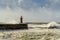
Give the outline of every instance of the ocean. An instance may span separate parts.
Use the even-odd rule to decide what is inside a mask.
[[[33,24],[30,24],[28,25],[28,29],[24,29],[24,30],[23,29],[22,30],[19,29],[19,30],[0,30],[0,40],[60,40],[60,29],[57,29],[60,28],[59,24],[58,26],[56,25],[55,21],[54,23],[48,23],[49,24],[49,26],[47,24],[46,25],[44,24],[44,25],[42,24],[42,25],[37,25],[37,24],[35,24],[33,25]],[[56,26],[56,27],[58,27],[58,28],[52,28],[52,29],[48,29],[49,27],[51,27],[51,25],[52,25],[52,27]],[[54,24],[53,26],[52,24]],[[46,28],[43,28],[46,27]],[[44,25],[45,25],[45,26]]]
[[[27,30],[9,30],[11,31],[4,30],[6,31],[1,30],[0,33],[0,40],[60,40],[60,30],[59,32],[60,29],[31,29]]]

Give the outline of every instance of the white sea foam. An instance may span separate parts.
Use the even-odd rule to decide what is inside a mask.
[[[31,29],[33,30],[27,29],[29,30],[16,30],[4,31],[0,31],[0,40],[60,40],[60,30],[59,32],[60,29]],[[59,24],[55,22],[51,22],[47,24],[43,24],[41,25],[54,26],[59,26],[60,24]],[[39,27],[40,27],[40,26],[39,25]]]
[[[53,40],[59,40],[60,38],[60,33],[59,29],[41,29],[43,30],[39,29],[41,30],[21,30],[9,31],[0,32],[0,40],[48,40],[46,39]],[[49,36],[49,37],[48,38],[48,36]]]
[[[54,22],[50,22],[47,24],[28,24],[29,29],[30,27],[35,28],[40,28],[38,27],[43,28],[47,27],[45,28],[54,27],[60,28],[60,24],[53,21]]]

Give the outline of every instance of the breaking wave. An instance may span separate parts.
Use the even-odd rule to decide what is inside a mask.
[[[42,23],[44,24],[28,24],[28,27],[31,28],[51,28],[49,27],[54,28],[60,28],[60,24],[59,23],[52,21],[54,22],[50,22],[46,24]]]

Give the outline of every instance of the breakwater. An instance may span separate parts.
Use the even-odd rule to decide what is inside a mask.
[[[12,29],[10,30],[19,29],[28,29],[27,24],[0,24],[0,30],[5,30]]]

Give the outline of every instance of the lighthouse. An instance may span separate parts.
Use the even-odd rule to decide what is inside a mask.
[[[23,17],[21,15],[20,19],[20,23],[23,23]]]

